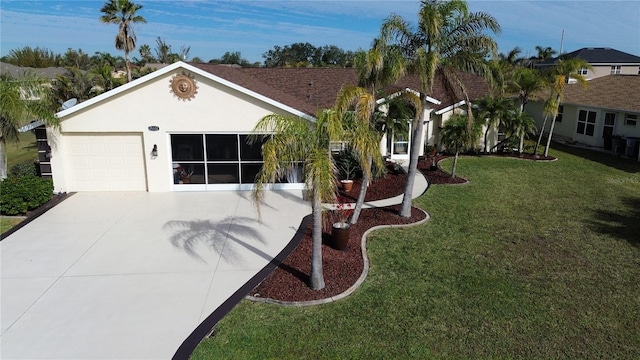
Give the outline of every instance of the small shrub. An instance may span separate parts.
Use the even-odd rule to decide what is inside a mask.
[[[45,179],[33,176],[16,177],[12,176],[7,178],[0,183],[1,187],[0,196],[0,210],[3,214],[10,215],[14,215],[25,214],[27,211],[35,209],[47,203],[53,197],[53,184],[51,179]]]
[[[33,176],[37,176],[37,170],[35,162],[22,162],[15,165],[11,167],[9,174],[11,176],[18,177]]]

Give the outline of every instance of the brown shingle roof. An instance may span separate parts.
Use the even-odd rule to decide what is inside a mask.
[[[332,107],[342,86],[358,84],[355,69],[351,68],[235,68],[212,64],[193,64],[193,66],[208,72],[267,97],[314,116],[318,110]],[[436,106],[435,111],[459,102],[462,98],[456,96],[444,86],[442,74],[437,74],[431,97],[441,101],[440,105]],[[487,94],[488,86],[481,77],[470,74],[460,74],[472,101]],[[389,94],[407,88],[418,90],[420,83],[418,77],[409,75],[398,80],[395,84],[384,89],[384,93]]]
[[[590,80],[586,89],[582,86],[578,84],[569,84],[565,86],[563,103],[588,106],[607,109],[637,112],[640,112],[640,76],[636,75],[610,75]]]

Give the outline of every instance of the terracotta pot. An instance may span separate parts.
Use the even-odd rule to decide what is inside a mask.
[[[344,191],[350,191],[352,188],[353,184],[353,180],[341,180],[342,187]]]
[[[346,223],[339,222],[333,224],[332,229],[332,237],[333,247],[338,250],[343,250],[347,247],[350,235],[350,224]]]

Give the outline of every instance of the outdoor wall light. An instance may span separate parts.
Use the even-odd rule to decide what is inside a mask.
[[[158,155],[158,151],[157,144],[154,144],[153,148],[151,152],[152,157],[157,157]]]

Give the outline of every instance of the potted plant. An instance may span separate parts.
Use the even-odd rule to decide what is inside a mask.
[[[335,210],[333,210],[334,217],[337,221],[332,224],[332,244],[335,249],[339,250],[343,250],[347,247],[350,235],[350,226],[349,219],[352,214],[354,210],[351,204],[346,204],[343,202],[339,202],[336,206]]]
[[[347,192],[351,190],[353,185],[353,179],[360,169],[360,166],[355,154],[348,150],[342,152],[336,156],[336,162],[339,173],[340,181],[342,189]]]

